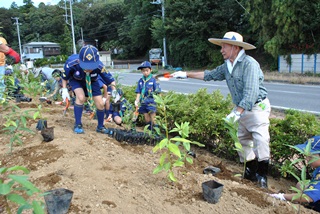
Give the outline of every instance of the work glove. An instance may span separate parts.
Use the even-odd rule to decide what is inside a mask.
[[[232,117],[233,118],[234,118],[233,122],[237,122],[240,118],[241,117],[241,113],[235,110],[233,110],[228,116],[227,114],[226,121],[227,119],[230,123]]]
[[[139,100],[135,100],[135,106],[138,107],[139,105]]]
[[[187,73],[183,71],[178,71],[171,74],[171,76],[175,78],[187,78]]]
[[[10,47],[7,53],[5,53],[5,55],[13,60],[14,64],[16,64],[20,62],[20,55],[15,51],[11,48]]]
[[[70,99],[70,95],[69,97],[68,89],[66,88],[62,88],[61,92],[62,90],[62,95],[61,93],[62,97],[64,103],[65,102],[67,97],[69,101]]]
[[[108,100],[104,97],[102,98],[103,102],[103,106],[104,105],[106,104],[106,100]]]
[[[115,99],[117,95],[117,90],[112,90],[112,97]]]
[[[270,196],[274,198],[278,199],[282,201],[286,201],[285,196],[284,198],[284,193],[280,193],[276,194],[267,194]]]
[[[107,119],[104,121],[108,122],[112,122],[112,116],[110,114]]]

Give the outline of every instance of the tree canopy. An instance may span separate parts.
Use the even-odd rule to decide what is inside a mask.
[[[302,0],[218,0],[214,1],[200,0],[161,0],[161,4],[153,4],[145,0],[73,0],[72,5],[75,37],[77,41],[84,39],[94,39],[100,50],[122,49],[123,53],[118,57],[127,58],[134,58],[143,57],[147,59],[148,51],[152,48],[163,48],[163,38],[166,38],[168,63],[175,66],[196,67],[213,66],[221,63],[222,58],[219,52],[220,48],[208,42],[209,38],[216,37],[220,38],[228,31],[236,31],[242,34],[245,41],[255,45],[259,53],[269,54],[275,61],[279,54],[303,53],[311,54],[319,51],[320,43],[316,38],[320,33],[320,2],[316,0],[309,0],[307,4]],[[62,47],[62,52],[67,55],[72,54],[72,32],[70,22],[70,2],[61,0],[58,5],[46,5],[42,3],[35,5],[32,0],[24,0],[24,6],[17,6],[14,1],[9,9],[0,8],[0,25],[2,33],[12,47],[18,49],[18,33],[13,17],[18,17],[21,44],[36,41],[46,41],[59,43]],[[162,5],[165,10],[164,16],[162,16]]]

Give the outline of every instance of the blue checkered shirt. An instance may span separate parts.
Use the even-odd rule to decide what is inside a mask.
[[[255,59],[249,56],[244,53],[238,60],[234,66],[230,75],[226,62],[213,70],[205,70],[204,75],[204,81],[208,81],[212,80],[217,81],[221,81],[226,80],[233,102],[237,106],[250,111],[255,103],[267,97],[267,91],[263,84],[264,76],[259,64]]]

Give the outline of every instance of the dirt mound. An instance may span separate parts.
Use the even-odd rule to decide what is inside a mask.
[[[196,156],[192,165],[176,169],[176,175],[179,182],[173,183],[168,181],[164,172],[153,176],[152,172],[159,160],[160,153],[153,154],[151,145],[137,145],[120,143],[110,136],[94,132],[98,121],[88,119],[89,115],[83,114],[83,122],[85,134],[81,135],[74,134],[72,130],[74,122],[73,113],[70,108],[65,117],[62,115],[63,107],[56,105],[45,105],[46,111],[42,114],[47,121],[49,127],[54,126],[54,141],[44,142],[42,136],[36,129],[37,121],[29,121],[28,124],[36,134],[23,134],[23,146],[15,147],[12,154],[8,154],[9,137],[2,130],[0,136],[1,162],[2,166],[10,166],[19,165],[24,166],[31,170],[30,179],[37,187],[44,191],[60,188],[66,188],[74,192],[69,213],[139,213],[143,214],[158,213],[211,213],[228,214],[232,213],[261,214],[273,213],[284,214],[296,212],[290,204],[267,197],[267,191],[260,189],[253,183],[243,180],[235,175],[241,173],[243,167],[233,162],[224,160],[203,149],[193,148]],[[201,184],[212,179],[224,185],[222,195],[218,203],[210,204],[203,199]],[[275,180],[269,177],[269,192],[276,192],[282,189],[288,190],[292,183],[284,180]],[[218,167],[222,170],[216,176],[203,174],[203,169],[210,165]],[[24,103],[18,105],[23,109],[33,108],[38,105],[34,103]],[[310,210],[303,208],[301,213],[317,213]],[[109,122],[106,127],[120,128]],[[1,114],[0,123],[4,122],[3,114],[8,113],[8,111]]]

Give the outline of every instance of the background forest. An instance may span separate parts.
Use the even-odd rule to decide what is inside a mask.
[[[152,0],[73,0],[72,7],[75,37],[76,41],[83,39],[91,39],[97,43],[100,50],[122,49],[123,53],[116,57],[123,59],[142,58],[147,56],[149,49],[157,47],[163,48],[163,38],[166,38],[168,64],[188,68],[211,67],[220,64],[222,59],[218,47],[208,42],[208,38],[215,37],[222,37],[226,31],[236,31],[244,35],[244,40],[255,45],[257,50],[248,52],[257,58],[267,70],[277,70],[277,56],[293,53],[303,53],[310,54],[319,52],[320,43],[319,39],[320,29],[320,0],[309,0],[307,5],[305,0],[216,0],[212,1],[204,0],[159,0],[160,4],[151,4]],[[68,55],[72,54],[72,33],[70,23],[70,1],[61,0],[58,5],[46,5],[42,3],[35,5],[32,0],[24,0],[24,6],[17,6],[14,1],[9,9],[0,8],[0,30],[9,43],[15,50],[19,50],[17,26],[13,17],[19,18],[19,24],[21,44],[38,41],[55,42],[61,45],[62,54]],[[162,4],[166,15],[162,16]]]

